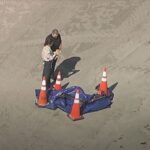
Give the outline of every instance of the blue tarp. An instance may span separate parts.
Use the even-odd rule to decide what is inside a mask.
[[[108,96],[100,96],[96,94],[91,94],[93,95],[87,94],[85,93],[81,87],[77,86],[73,86],[59,91],[49,89],[47,92],[48,100],[48,104],[44,107],[46,108],[54,110],[58,108],[62,110],[67,113],[70,113],[71,111],[72,106],[74,101],[75,94],[77,89],[79,89],[80,93],[80,99],[81,105],[80,109],[81,115],[87,113],[96,111],[107,108],[111,106],[114,95],[111,88],[108,89]],[[40,89],[36,89],[35,92],[36,97],[38,100]]]

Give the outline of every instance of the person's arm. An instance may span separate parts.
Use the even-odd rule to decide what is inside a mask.
[[[45,40],[44,45],[45,47],[48,43],[48,35]]]
[[[62,42],[59,47],[59,50],[62,50]]]
[[[45,40],[44,46],[49,45],[53,44],[50,42],[52,42],[51,39],[50,35],[48,35]]]
[[[62,48],[62,40],[60,35],[59,33],[59,38],[60,42],[59,49],[61,52]]]

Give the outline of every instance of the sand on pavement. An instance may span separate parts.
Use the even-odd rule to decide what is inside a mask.
[[[84,1],[78,0],[35,0],[31,1],[27,0],[1,0],[0,4],[0,103],[0,150],[69,150],[89,150],[93,149],[108,150],[116,150],[120,149],[129,150],[150,150],[150,119],[149,115],[150,111],[149,107],[150,105],[150,42],[150,0],[88,0]],[[33,89],[41,87],[41,74],[42,70],[41,51],[46,36],[50,33],[53,28],[58,28],[62,36],[63,44],[63,51],[62,56],[56,65],[63,68],[63,84],[69,82],[69,86],[76,85],[80,86],[88,93],[96,92],[94,88],[99,82],[102,74],[102,69],[104,66],[108,67],[108,85],[118,82],[118,85],[114,91],[115,95],[112,107],[101,111],[84,115],[85,119],[77,122],[73,122],[69,120],[64,112],[57,110],[39,109],[34,104],[35,97]],[[76,72],[69,77],[69,74],[76,69]]]

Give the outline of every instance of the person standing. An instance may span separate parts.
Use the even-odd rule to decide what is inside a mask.
[[[52,53],[53,53],[57,56],[52,60],[51,65],[51,74],[50,79],[52,83],[55,79],[55,76],[54,75],[56,63],[58,59],[59,55],[60,56],[62,49],[62,43],[61,36],[58,30],[59,29],[53,29],[51,33],[52,34],[50,34],[46,37],[44,45],[49,45],[52,51]]]
[[[44,76],[46,79],[46,89],[49,89],[50,87],[50,79],[52,72],[52,65],[53,59],[54,59],[56,55],[52,52],[51,47],[51,43],[50,39],[46,42],[48,43],[45,43],[43,48],[42,51],[41,55],[43,62],[43,66],[44,64],[43,68],[43,72],[42,77]]]

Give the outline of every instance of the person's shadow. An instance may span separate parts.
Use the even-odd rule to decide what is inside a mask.
[[[55,71],[55,77],[56,77],[59,70],[61,72],[61,76],[62,80],[65,78],[67,78],[71,76],[80,71],[81,70],[76,70],[75,67],[77,63],[78,62],[82,59],[79,57],[71,57],[69,58],[64,60],[62,63],[58,65]]]

